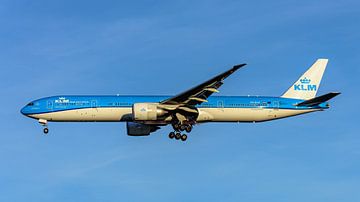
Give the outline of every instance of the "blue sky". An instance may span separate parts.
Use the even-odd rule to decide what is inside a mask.
[[[357,107],[359,79],[360,15],[358,1],[223,1],[67,1],[19,1],[1,0],[0,5],[0,77],[2,110],[0,126],[0,201],[152,201],[317,201],[360,201],[360,160],[359,111]],[[330,110],[277,121],[255,124],[207,124],[196,127],[186,143],[168,140],[167,135],[170,128],[165,128],[148,137],[127,137],[124,123],[50,123],[50,136],[42,136],[42,127],[34,121],[21,115],[19,111],[27,102],[41,97],[62,94],[175,94],[187,89],[236,64],[246,62],[248,66],[230,77],[222,87],[220,95],[280,95],[319,57],[329,58],[329,64],[319,94],[340,90],[342,95],[334,99]]]

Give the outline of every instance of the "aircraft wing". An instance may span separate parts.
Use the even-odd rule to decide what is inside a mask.
[[[223,83],[223,81],[237,70],[242,67],[246,65],[247,64],[240,64],[232,67],[232,68],[225,72],[216,76],[213,78],[193,88],[161,102],[161,104],[170,105],[187,105],[194,106],[198,104],[200,104],[204,102],[207,102],[207,98],[211,96],[214,92],[219,92],[218,90]]]

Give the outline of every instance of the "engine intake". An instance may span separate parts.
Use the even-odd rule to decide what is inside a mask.
[[[154,121],[159,120],[162,116],[166,114],[166,111],[158,107],[160,105],[157,103],[135,103],[133,106],[133,112],[134,120],[137,121]]]

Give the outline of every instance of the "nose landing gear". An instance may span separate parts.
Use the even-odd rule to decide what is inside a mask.
[[[49,126],[47,124],[47,120],[43,119],[39,119],[39,121],[38,122],[44,127],[43,132],[45,135],[48,134],[49,130],[47,126]]]

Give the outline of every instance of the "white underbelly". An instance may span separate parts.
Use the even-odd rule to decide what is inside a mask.
[[[207,121],[214,122],[256,122],[265,121],[282,118],[311,112],[319,110],[315,109],[302,110],[280,109],[274,109],[252,108],[199,108],[199,116],[197,120],[199,122],[209,122]]]
[[[101,121],[105,122],[126,121],[132,119],[132,108],[88,108],[84,109],[80,109],[68,110],[39,114],[31,115],[31,117],[38,119],[44,119],[50,121],[61,121],[80,122],[97,121],[101,122]]]
[[[282,109],[274,109],[252,108],[199,108],[199,115],[196,122],[256,122],[265,121],[287,117],[311,112],[319,110],[317,109],[300,110]],[[111,107],[107,108],[92,108],[68,110],[39,114],[29,115],[32,117],[38,119],[42,119],[50,121],[79,122],[92,122],[90,121],[107,122],[130,121],[133,119],[132,112],[132,108],[116,108]]]

